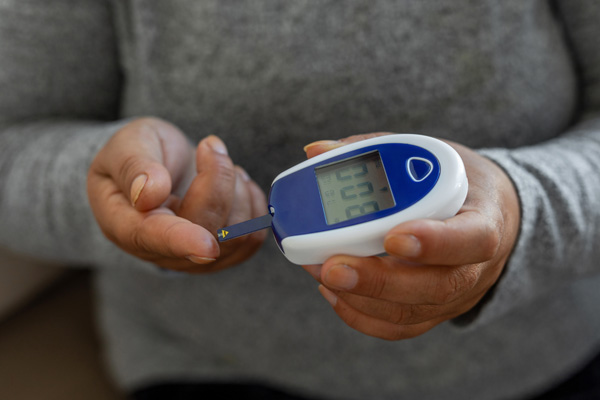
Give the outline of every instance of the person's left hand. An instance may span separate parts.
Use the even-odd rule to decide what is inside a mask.
[[[135,118],[122,126],[99,151],[92,162],[88,174],[87,186],[89,203],[99,227],[106,237],[124,251],[142,260],[151,262],[162,268],[195,274],[211,273],[240,264],[256,252],[266,236],[266,231],[260,231],[222,243],[217,243],[217,229],[267,214],[265,194],[241,167],[235,165],[229,156],[225,145],[218,137],[211,135],[202,140],[197,146],[193,146],[180,129],[165,120],[149,117]]]
[[[471,310],[499,278],[516,241],[520,222],[520,209],[516,191],[510,179],[497,165],[468,148],[454,143],[449,143],[462,157],[470,184],[466,201],[456,216],[443,221],[421,219],[403,223],[393,228],[386,236],[384,244],[388,256],[363,258],[344,255],[333,256],[322,265],[303,266],[322,284],[318,287],[322,295],[330,302],[338,316],[349,326],[365,334],[389,340],[399,340],[421,335],[444,321],[454,318]],[[304,148],[309,158],[340,146],[386,133],[353,136],[340,141],[323,141],[310,144]]]

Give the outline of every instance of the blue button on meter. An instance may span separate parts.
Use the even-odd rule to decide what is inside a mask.
[[[468,187],[463,161],[453,148],[441,141],[427,136],[408,134],[395,134],[370,139],[340,147],[305,161],[279,174],[273,181],[269,196],[269,214],[255,219],[221,229],[218,233],[219,240],[223,241],[270,227],[281,250],[288,260],[296,264],[319,264],[335,254],[347,254],[357,256],[369,256],[384,253],[383,241],[387,232],[400,223],[418,218],[445,219],[456,214],[464,202]]]
[[[427,178],[433,170],[433,163],[425,158],[417,157],[411,157],[407,163],[407,170],[411,178],[416,182],[420,182]]]

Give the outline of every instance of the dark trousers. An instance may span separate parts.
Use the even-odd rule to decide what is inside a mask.
[[[136,391],[132,396],[134,400],[192,400],[205,399],[226,400],[233,399],[256,400],[318,400],[292,394],[272,387],[256,384],[205,383],[166,383],[152,386]],[[586,366],[580,371],[556,387],[542,394],[526,400],[600,400],[600,353]]]
[[[600,399],[600,353],[596,357],[581,370],[556,387],[542,394],[531,399],[532,400],[591,400]]]
[[[229,383],[169,383],[151,386],[137,391],[132,396],[134,400],[198,400],[202,399],[227,400],[235,399],[254,400],[317,400],[305,397],[297,396],[275,388],[264,385],[257,384]]]

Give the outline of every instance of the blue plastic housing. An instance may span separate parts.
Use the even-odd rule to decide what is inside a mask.
[[[417,202],[430,192],[438,180],[440,173],[439,161],[431,152],[418,146],[400,143],[385,143],[366,147],[345,153],[306,167],[275,181],[270,189],[269,200],[270,209],[273,210],[272,229],[280,249],[282,240],[289,236],[301,235],[337,229],[370,221],[391,215],[409,207]],[[396,206],[330,225],[327,224],[316,177],[315,168],[361,155],[373,151],[379,152]],[[431,167],[418,163],[409,163],[408,161],[415,158],[425,159],[431,163]],[[427,175],[423,180],[415,180],[415,174]],[[424,167],[432,171],[423,171]]]

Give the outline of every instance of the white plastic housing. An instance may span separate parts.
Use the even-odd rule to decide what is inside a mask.
[[[431,152],[439,161],[440,173],[437,183],[427,195],[411,206],[392,215],[357,225],[322,232],[286,237],[281,243],[285,256],[293,263],[301,265],[320,264],[332,256],[339,254],[346,254],[356,256],[370,256],[385,253],[383,245],[385,235],[395,226],[407,221],[417,219],[432,219],[443,220],[454,216],[464,203],[469,188],[463,162],[457,152],[449,145],[439,140],[426,136],[410,134],[395,134],[375,138],[347,145],[312,158],[285,171],[276,177],[274,182],[291,173],[329,158],[367,146],[385,143],[404,143],[421,147]]]

